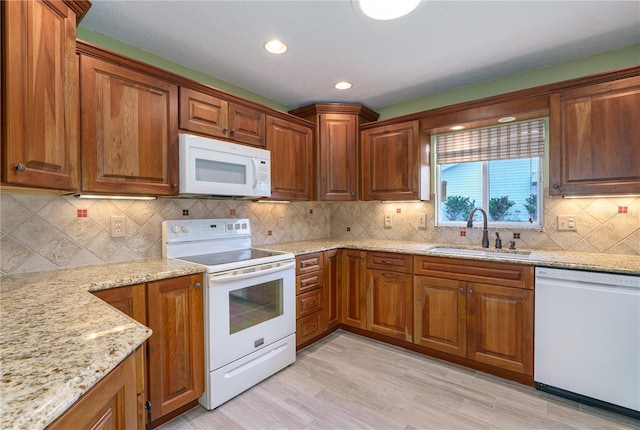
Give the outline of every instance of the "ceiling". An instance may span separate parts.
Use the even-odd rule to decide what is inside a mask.
[[[392,22],[376,22],[359,15],[350,0],[328,1],[324,0],[274,1],[252,0],[217,1],[128,1],[92,0],[93,5],[79,26],[100,33],[271,99],[293,108],[316,102],[362,103],[374,109],[432,94],[556,64],[640,43],[640,1],[424,1],[413,14]],[[289,45],[289,52],[278,56],[266,53],[263,43],[275,36]],[[352,81],[353,87],[348,90],[337,90],[332,85],[339,80]]]

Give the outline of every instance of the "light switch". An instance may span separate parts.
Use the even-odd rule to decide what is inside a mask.
[[[573,231],[577,230],[576,223],[576,215],[557,215],[557,231]]]
[[[391,228],[392,226],[392,218],[391,214],[384,214],[384,227],[387,228]]]

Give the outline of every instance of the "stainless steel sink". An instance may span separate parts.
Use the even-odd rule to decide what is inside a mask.
[[[520,260],[524,259],[528,259],[531,253],[528,251],[505,250],[480,249],[449,246],[435,246],[427,250],[436,253],[446,255],[473,256],[492,258],[509,260],[514,259]]]

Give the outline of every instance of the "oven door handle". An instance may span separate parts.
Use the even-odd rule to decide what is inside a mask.
[[[230,272],[225,272],[219,275],[214,274],[210,275],[210,279],[212,283],[219,283],[219,281],[223,281],[232,280],[234,281],[244,279],[251,278],[273,273],[290,269],[295,267],[295,261],[275,267],[263,270],[259,270],[247,273],[235,274],[224,274]]]

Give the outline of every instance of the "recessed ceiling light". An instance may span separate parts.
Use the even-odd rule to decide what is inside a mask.
[[[356,0],[357,5],[362,13],[371,18],[376,20],[387,21],[396,19],[407,15],[416,9],[420,5],[420,0]]]
[[[341,81],[336,83],[335,82],[334,87],[337,89],[343,90],[348,89],[352,87],[352,83],[347,81]]]
[[[505,116],[507,117],[503,117],[498,120],[499,123],[506,123],[511,122],[517,119],[513,116]]]
[[[461,125],[456,125],[458,126],[454,126],[450,128],[450,130],[455,131],[461,130],[465,128],[465,126]]]
[[[277,39],[273,39],[268,41],[264,44],[265,51],[266,50],[271,53],[276,54],[281,54],[285,53],[288,49],[287,45],[283,42]]]

